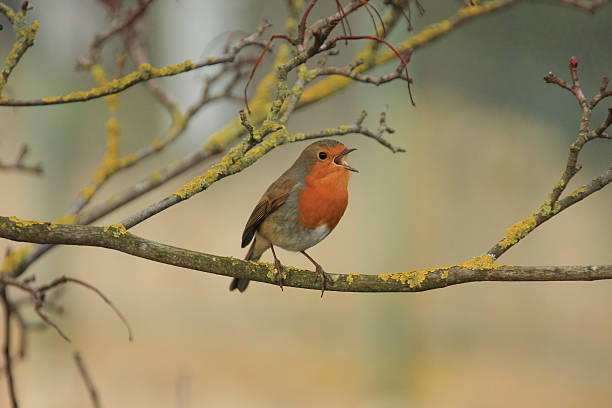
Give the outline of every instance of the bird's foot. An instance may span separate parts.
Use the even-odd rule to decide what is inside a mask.
[[[281,290],[282,292],[283,290],[283,285],[282,270],[282,266],[279,260],[275,258],[274,262],[274,266],[278,274],[278,283]]]
[[[316,264],[316,275],[314,283],[316,284],[316,283],[320,275],[321,277],[322,282],[321,287],[321,298],[323,297],[325,289],[326,284],[327,283],[325,282],[330,280],[330,278],[320,265]]]

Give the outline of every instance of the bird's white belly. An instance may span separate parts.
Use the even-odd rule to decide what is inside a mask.
[[[321,225],[321,226],[311,229],[301,227],[295,234],[300,238],[296,240],[290,240],[293,242],[281,243],[278,244],[281,248],[293,251],[303,251],[317,244],[327,236],[331,231],[326,225]]]
[[[294,223],[290,229],[285,227],[282,233],[272,234],[267,234],[266,238],[274,245],[290,251],[299,252],[308,249],[317,244],[327,236],[332,231],[325,225],[324,225],[311,229],[300,226]]]

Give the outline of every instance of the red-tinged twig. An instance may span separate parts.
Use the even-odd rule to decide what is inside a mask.
[[[11,350],[11,325],[10,318],[12,314],[12,306],[8,299],[6,292],[6,286],[2,286],[0,290],[0,299],[2,303],[3,309],[4,333],[3,342],[4,370],[5,375],[7,379],[7,383],[9,392],[9,397],[12,408],[17,408],[18,404],[16,394],[13,373]]]
[[[369,4],[367,0],[360,0],[360,1],[364,6],[369,15],[375,30],[375,35],[378,36],[378,31],[376,21],[370,9],[374,10],[374,12],[379,20],[381,25],[382,31],[382,37],[386,37],[386,30],[384,22],[380,14],[376,8],[370,4]]]
[[[339,0],[336,0],[336,6],[337,10],[342,16],[341,22],[343,33],[343,35],[347,36],[348,35],[352,35],[352,32],[348,19],[344,13],[343,7],[342,6]],[[348,45],[348,40],[345,40],[345,44]],[[348,30],[347,32],[347,28],[348,26]]]
[[[49,290],[65,284],[71,282],[89,289],[98,295],[115,313],[124,324],[128,332],[129,340],[132,341],[133,337],[132,330],[127,320],[124,316],[119,310],[99,289],[92,285],[79,279],[63,276],[59,278],[46,285],[39,287],[37,291],[42,294],[43,294]]]
[[[338,40],[346,39],[351,40],[361,40],[363,39],[372,40],[385,45],[392,50],[401,62],[406,75],[410,99],[413,106],[415,105],[410,84],[411,84],[411,80],[408,72],[407,63],[403,56],[399,53],[397,49],[384,39],[375,36],[365,35],[359,36],[343,36],[337,37],[329,41],[328,44],[330,48],[333,47]]]
[[[101,406],[97,390],[86,368],[82,358],[79,352],[74,352],[73,355],[74,360],[80,375],[83,380],[86,387],[91,400],[92,404],[94,408],[98,408]]]
[[[296,42],[299,44],[302,44],[304,40],[306,29],[306,24],[307,18],[315,4],[316,4],[318,0],[312,0],[310,4],[308,6],[303,15],[300,23],[298,27],[298,33]]]
[[[550,72],[543,78],[547,83],[551,83],[556,84],[561,87],[571,92],[576,98],[581,107],[585,108],[586,100],[581,89],[577,71],[578,63],[577,58],[573,56],[570,58],[569,67],[570,73],[572,80],[572,86],[551,72]]]

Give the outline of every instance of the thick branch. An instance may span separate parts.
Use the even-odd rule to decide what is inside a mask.
[[[18,241],[34,242],[44,244],[59,244],[103,247],[165,264],[231,277],[243,278],[276,285],[277,280],[273,265],[240,260],[235,258],[208,254],[170,246],[131,234],[120,225],[103,227],[72,225],[20,220],[14,217],[0,217],[0,237]],[[425,270],[373,275],[351,274],[332,274],[326,290],[346,292],[413,292],[429,290],[464,283],[482,281],[584,281],[607,279],[612,279],[612,265],[586,266],[505,266],[493,264],[488,257],[482,256],[470,261],[451,266]],[[320,290],[320,285],[315,284],[316,272],[288,267],[284,267],[288,277],[283,277],[283,285],[301,288]]]

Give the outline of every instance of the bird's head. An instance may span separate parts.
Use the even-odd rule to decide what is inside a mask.
[[[306,148],[299,157],[297,162],[303,165],[308,175],[317,178],[322,178],[332,174],[340,174],[344,173],[348,176],[348,171],[357,172],[359,171],[352,167],[347,163],[346,158],[348,154],[357,149],[353,148],[348,148],[343,144],[337,141],[329,139],[325,139],[313,143]]]

